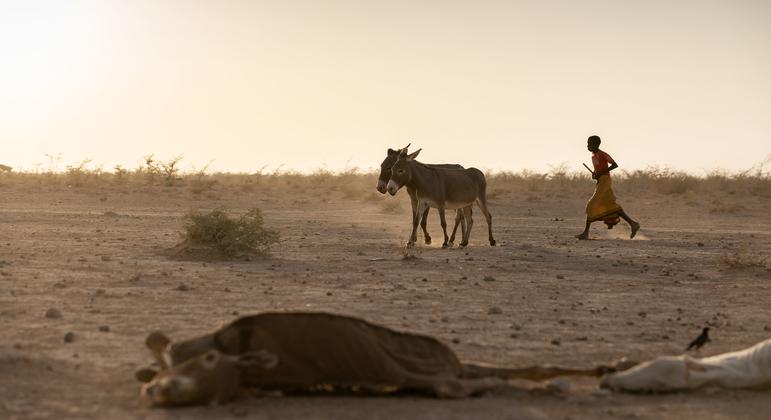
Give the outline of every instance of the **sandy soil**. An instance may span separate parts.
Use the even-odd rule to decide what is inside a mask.
[[[706,355],[742,348],[771,337],[771,273],[767,267],[731,268],[721,260],[742,251],[755,258],[768,257],[771,249],[770,199],[759,196],[743,197],[741,207],[724,212],[713,209],[714,196],[617,193],[624,207],[644,225],[639,238],[629,241],[627,225],[608,231],[598,225],[591,233],[595,240],[579,242],[572,237],[581,230],[583,206],[593,187],[587,180],[586,190],[547,194],[507,192],[497,193],[491,204],[499,247],[488,247],[484,219],[478,211],[469,249],[439,249],[441,231],[435,212],[428,222],[435,244],[419,246],[412,259],[403,260],[403,246],[408,233],[409,213],[388,208],[387,200],[404,200],[405,196],[346,200],[342,192],[287,190],[217,190],[197,195],[181,187],[94,190],[0,187],[0,418],[317,418],[336,419],[383,418],[588,419],[601,418],[702,419],[769,418],[771,399],[767,392],[705,390],[689,394],[659,395],[598,395],[595,380],[571,381],[568,393],[548,394],[523,388],[465,400],[448,401],[425,398],[244,397],[226,406],[165,410],[148,408],[137,399],[139,388],[132,373],[151,362],[142,342],[149,330],[162,329],[177,339],[199,334],[241,315],[268,310],[323,310],[359,316],[390,327],[433,335],[450,344],[462,359],[517,366],[539,363],[582,366],[608,362],[624,356],[639,360],[663,354],[676,354],[709,323],[714,341],[701,350]],[[190,209],[220,206],[240,212],[259,205],[269,227],[279,230],[283,239],[268,259],[231,262],[184,261],[167,258],[166,251],[178,242],[182,215]],[[49,308],[60,312],[60,317],[46,317]],[[68,332],[75,333],[73,342],[63,340]]]

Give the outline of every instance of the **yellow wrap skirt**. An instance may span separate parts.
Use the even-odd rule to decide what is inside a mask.
[[[592,222],[602,220],[610,229],[620,221],[619,213],[623,210],[617,203],[616,199],[611,187],[611,179],[609,175],[605,174],[598,179],[594,192],[586,207],[587,221]]]

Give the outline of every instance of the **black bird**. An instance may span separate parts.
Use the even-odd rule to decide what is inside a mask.
[[[693,348],[698,350],[706,343],[711,341],[708,334],[710,329],[709,327],[705,327],[700,335],[690,343],[686,349],[687,352]]]

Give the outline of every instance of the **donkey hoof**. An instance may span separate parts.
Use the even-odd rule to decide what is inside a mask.
[[[442,244],[442,248],[445,249],[452,247],[450,246],[452,245],[447,242],[446,242]]]
[[[459,245],[459,247],[464,248],[468,246],[468,242],[461,242]]]
[[[425,239],[425,243],[426,245],[430,245],[432,242],[432,241],[431,237],[426,236]]]
[[[490,240],[490,245],[492,246],[496,246],[496,244],[497,242],[493,239],[494,240]]]
[[[413,242],[409,242],[406,244],[406,248],[413,248],[415,247],[415,243]]]

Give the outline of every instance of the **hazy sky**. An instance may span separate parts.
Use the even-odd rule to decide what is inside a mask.
[[[697,172],[710,168],[743,169],[771,156],[771,0],[526,1],[205,0],[0,0],[0,163],[34,169],[37,162],[49,166],[45,154],[62,154],[61,166],[89,158],[108,169],[118,163],[134,167],[150,152],[163,159],[184,154],[184,167],[205,165],[217,170],[252,171],[265,166],[301,169],[379,166],[387,147],[422,146],[421,161],[450,162],[487,169],[544,169],[567,161],[575,170],[590,159],[584,145],[587,135],[599,134],[605,148],[625,169],[659,165]]]

